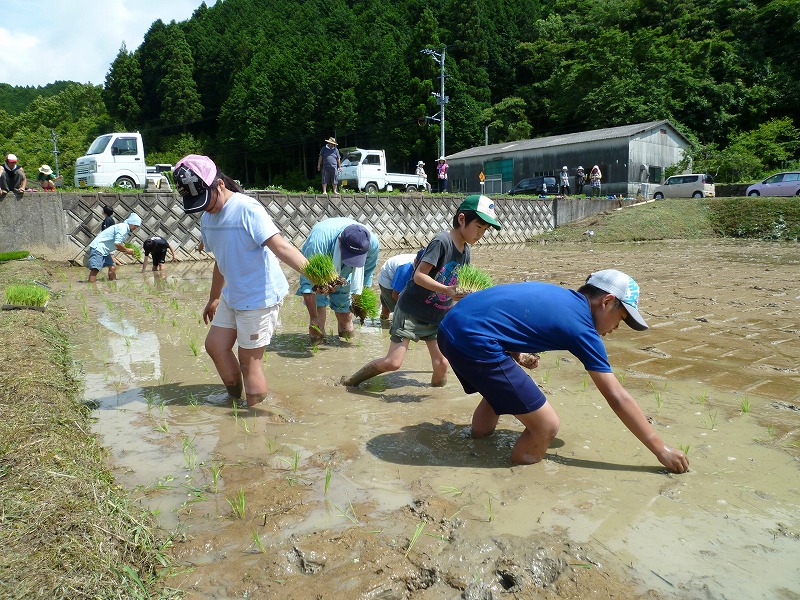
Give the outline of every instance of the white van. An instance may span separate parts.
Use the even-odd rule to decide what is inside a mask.
[[[715,197],[715,187],[712,176],[705,174],[683,174],[669,177],[661,186],[654,186],[652,197],[655,199],[672,198],[682,197],[686,198],[690,197],[694,198],[711,197]]]
[[[74,180],[75,187],[110,187],[115,186],[130,189],[139,188],[144,189],[147,185],[148,169],[146,165],[142,136],[138,133],[110,133],[99,136],[91,144],[85,155],[76,160]]]

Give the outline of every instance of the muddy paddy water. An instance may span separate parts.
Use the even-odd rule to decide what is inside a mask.
[[[613,267],[632,273],[642,287],[641,308],[652,329],[638,333],[623,326],[605,339],[613,367],[668,444],[688,449],[690,473],[669,475],[614,415],[571,354],[546,352],[533,376],[561,417],[560,431],[543,464],[512,468],[507,459],[520,428],[510,416],[501,418],[497,434],[486,440],[470,440],[467,427],[478,398],[465,395],[452,374],[446,388],[430,388],[430,362],[424,345],[413,345],[403,369],[348,391],[337,380],[386,351],[387,331],[368,321],[349,343],[334,338],[315,348],[308,343],[306,314],[298,297],[288,296],[265,365],[272,395],[256,410],[232,407],[202,346],[207,328],[202,321],[213,265],[167,264],[164,279],[121,267],[117,284],[84,285],[85,270],[69,270],[60,286],[75,318],[75,353],[85,370],[87,400],[95,403],[96,431],[109,448],[117,480],[154,512],[165,529],[175,532],[175,558],[185,569],[169,581],[195,598],[559,598],[659,596],[669,598],[800,598],[800,299],[800,245],[684,241],[626,245],[545,245],[474,248],[473,261],[500,282],[540,280],[577,288],[591,270]]]

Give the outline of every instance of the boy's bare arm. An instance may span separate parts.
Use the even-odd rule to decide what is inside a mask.
[[[649,449],[666,468],[675,473],[683,473],[688,471],[688,460],[682,451],[668,447],[647,420],[641,408],[633,397],[622,385],[612,373],[604,373],[589,371],[591,378],[614,412],[631,432]]]

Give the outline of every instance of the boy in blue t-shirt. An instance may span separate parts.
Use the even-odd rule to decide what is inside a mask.
[[[425,341],[431,356],[432,370],[431,386],[443,386],[446,382],[448,363],[440,351],[436,341],[438,326],[445,314],[462,295],[456,293],[458,267],[470,262],[470,245],[478,242],[489,228],[502,229],[496,219],[493,200],[483,195],[471,195],[464,199],[453,218],[453,228],[436,235],[428,245],[419,259],[413,275],[400,295],[395,309],[390,332],[390,346],[386,356],[370,362],[350,377],[342,377],[340,383],[347,386],[355,386],[381,373],[398,370],[402,365],[411,341]]]
[[[538,351],[568,350],[582,362],[596,386],[623,423],[671,472],[680,473],[688,472],[688,461],[683,452],[666,446],[647,420],[637,402],[624,388],[611,371],[602,337],[616,329],[623,319],[631,328],[641,331],[649,327],[638,311],[639,287],[631,277],[617,270],[609,269],[592,273],[577,291],[542,282],[530,282],[500,285],[470,294],[461,301],[448,313],[440,324],[438,342],[442,353],[448,359],[466,394],[479,392],[483,397],[472,417],[472,433],[474,437],[486,437],[494,432],[500,414],[511,414],[526,426],[512,450],[511,461],[516,464],[532,464],[540,461],[559,430],[560,418],[536,384],[520,367],[535,368],[538,364]]]
[[[424,247],[416,254],[401,254],[388,258],[379,271],[378,284],[380,291],[380,298],[381,310],[380,317],[381,321],[387,321],[394,310],[400,294],[405,288],[408,282],[412,277],[418,261],[424,252]]]

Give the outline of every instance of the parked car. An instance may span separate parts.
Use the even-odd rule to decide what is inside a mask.
[[[800,195],[800,172],[795,171],[791,172],[784,172],[773,175],[758,183],[749,186],[746,191],[746,196],[789,196]]]
[[[683,197],[686,198],[691,197],[695,198],[710,197],[715,197],[715,187],[712,176],[706,174],[683,174],[668,177],[663,184],[654,186],[653,191],[653,198],[657,199]]]
[[[527,178],[520,181],[507,193],[511,195],[554,195],[558,193],[558,188],[556,178],[549,176],[536,176],[538,177]]]

